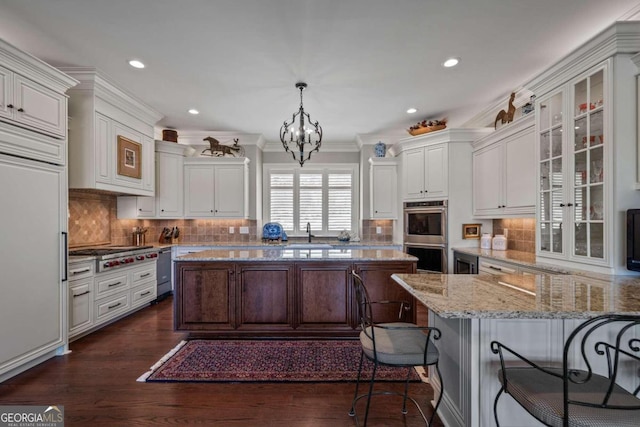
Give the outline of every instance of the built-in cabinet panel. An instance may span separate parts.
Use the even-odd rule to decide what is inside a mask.
[[[535,212],[536,189],[535,172],[535,156],[534,113],[505,126],[482,139],[474,143],[473,162],[473,212],[476,217],[500,218],[514,216],[532,216]]]
[[[440,143],[409,150],[404,153],[403,200],[425,200],[446,198],[448,194],[448,146],[444,143]]]
[[[398,206],[397,193],[398,187],[396,158],[372,158],[368,160],[371,164],[370,171],[370,219],[397,219]]]
[[[184,190],[185,218],[246,218],[248,213],[248,159],[244,158],[232,159],[214,160],[199,158],[185,159],[184,174]]]

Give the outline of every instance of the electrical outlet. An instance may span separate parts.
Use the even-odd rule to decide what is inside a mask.
[[[508,238],[509,230],[505,228],[504,230],[504,234],[505,238]]]
[[[376,233],[378,234],[382,234],[382,227],[378,227],[380,226],[376,227]]]
[[[239,229],[240,234],[249,234],[249,227],[243,226],[242,225]]]
[[[235,228],[234,226],[230,226],[229,229],[229,234],[234,234],[235,232]]]

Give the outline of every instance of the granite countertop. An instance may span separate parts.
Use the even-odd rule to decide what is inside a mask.
[[[400,251],[385,249],[290,249],[275,247],[270,249],[206,250],[180,256],[174,260],[179,261],[286,261],[290,260],[301,261],[353,260],[366,261],[417,261],[417,258]]]
[[[560,267],[555,265],[538,262],[535,253],[512,250],[506,250],[504,251],[488,249],[483,249],[476,247],[455,247],[454,251],[471,255],[508,262],[526,267],[541,269],[562,274],[573,273],[566,268]]]
[[[479,275],[395,274],[391,277],[436,314],[444,318],[516,318],[581,319],[608,313],[640,315],[640,278],[624,276],[611,276],[606,280],[594,279],[578,275],[555,275],[551,274],[529,275]]]
[[[213,242],[180,242],[172,244],[161,244],[159,243],[151,244],[155,247],[179,246],[184,247],[194,246],[195,247],[237,247],[241,248],[245,247],[250,248],[286,248],[292,244],[297,245],[304,245],[309,244],[306,240],[292,239],[288,241],[269,242],[255,241],[244,242],[230,241],[223,242],[219,241]],[[342,242],[335,239],[315,239],[310,243],[311,245],[328,244],[334,248],[368,247],[402,247],[402,244],[396,244],[388,242],[366,241],[354,241]]]
[[[93,261],[97,258],[94,256],[69,256],[68,259],[68,264],[74,264],[87,261]]]

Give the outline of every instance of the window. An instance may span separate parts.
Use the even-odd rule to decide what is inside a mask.
[[[317,165],[313,168],[307,166],[303,168],[286,165],[265,165],[265,199],[264,218],[270,222],[279,222],[290,235],[303,235],[306,231],[306,224],[309,223],[314,234],[332,236],[343,230],[357,230],[357,165],[348,164],[327,166]]]

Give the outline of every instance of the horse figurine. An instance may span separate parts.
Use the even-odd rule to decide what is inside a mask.
[[[497,128],[497,124],[500,119],[501,124],[509,123],[513,121],[514,114],[516,109],[513,103],[516,95],[514,91],[510,97],[507,111],[503,110],[500,110],[496,117],[494,124],[494,129]]]
[[[210,147],[202,151],[202,155],[203,154],[208,151],[212,154],[209,155],[219,157],[229,154],[235,157],[241,151],[241,147],[238,145],[239,139],[235,138],[233,146],[223,145],[216,139],[212,137],[207,137],[202,140],[210,143]]]

